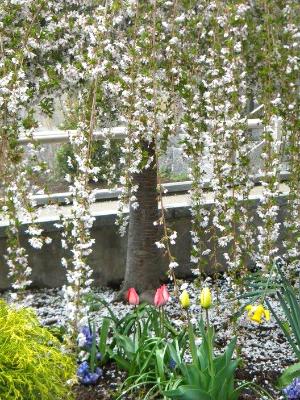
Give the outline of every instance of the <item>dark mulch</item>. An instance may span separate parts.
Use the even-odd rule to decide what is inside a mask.
[[[111,365],[103,367],[103,377],[100,379],[98,384],[94,386],[88,386],[78,385],[75,389],[76,400],[111,400],[116,399],[117,395],[121,395],[118,390],[124,378],[124,374],[118,373],[115,365]],[[267,372],[256,377],[256,383],[266,388],[266,382],[276,382],[279,376],[278,372],[267,371]],[[247,368],[237,369],[236,378],[239,380],[245,380],[250,382],[254,379],[251,373]],[[239,400],[258,400],[261,398],[250,389],[246,389],[240,397]],[[121,399],[126,400],[132,399],[132,397],[125,396]],[[280,395],[274,392],[273,394],[276,399]],[[267,390],[271,390],[269,386]],[[143,397],[139,397],[140,400]]]
[[[102,384],[86,387],[81,385],[75,388],[75,392],[76,398],[78,400],[107,400],[112,399],[111,395],[108,393],[106,391],[102,386]]]
[[[89,386],[79,385],[75,387],[75,392],[76,400],[111,400],[115,398],[119,388],[122,383],[124,376],[124,374],[118,372],[114,364],[103,367],[103,375],[100,380],[98,384],[93,386]]]
[[[279,393],[272,390],[269,384],[267,386],[266,383],[270,383],[275,384],[280,375],[277,371],[267,371],[256,376],[255,383],[259,385],[263,388],[267,390],[268,392],[272,392],[272,394],[276,399],[279,395]],[[235,377],[239,380],[244,380],[249,382],[253,382],[253,374],[246,368],[238,369]],[[258,400],[261,398],[250,389],[246,389],[240,397],[239,400]]]

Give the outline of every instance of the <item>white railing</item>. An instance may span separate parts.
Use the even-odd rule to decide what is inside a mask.
[[[51,130],[42,128],[33,132],[33,139],[36,140],[42,144],[56,143],[60,143],[67,142],[70,134],[76,131],[70,130],[63,130],[53,129]],[[116,139],[121,139],[125,137],[126,133],[126,128],[122,126],[118,127],[114,127],[109,129],[107,128],[96,130],[93,135],[95,139],[100,140],[104,140],[107,135],[110,135]],[[25,144],[32,140],[32,136],[21,136],[19,139],[20,143]]]
[[[63,130],[53,129],[51,130],[42,128],[33,132],[33,139],[37,140],[42,144],[55,143],[60,143],[67,142],[70,134],[76,131],[68,130]],[[99,140],[103,140],[109,135],[116,139],[123,139],[126,135],[126,126],[119,126],[117,127],[100,129],[95,131],[93,135],[95,139]],[[260,119],[248,119],[248,129],[262,128],[262,123]],[[31,137],[21,136],[19,140],[23,145],[31,141],[32,139]]]
[[[68,142],[69,135],[76,131],[69,130],[47,129],[42,128],[33,132],[33,139],[38,141],[41,144],[61,143]],[[117,126],[119,127],[105,128],[96,130],[93,135],[95,140],[104,140],[108,135],[115,139],[124,139],[126,135],[126,126]],[[65,203],[66,199],[71,197],[69,192],[62,193],[55,193],[48,195],[35,195],[34,198],[38,205],[44,204],[51,202]],[[184,182],[177,182],[165,184],[163,185],[170,194],[172,193],[185,192],[189,190],[191,186],[191,181],[186,181]],[[117,198],[120,193],[120,189],[115,189],[111,190],[107,189],[100,189],[96,191],[96,200],[107,200]],[[262,129],[263,127],[261,119],[256,119],[252,118],[247,120],[248,129]],[[32,139],[32,137],[23,136],[18,140],[23,144],[29,143]],[[261,145],[261,142],[253,147],[251,150],[255,149]],[[253,111],[251,115],[261,109],[260,108]],[[206,185],[209,186],[209,180]]]

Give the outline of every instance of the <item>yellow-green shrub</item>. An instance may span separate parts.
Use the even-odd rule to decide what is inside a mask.
[[[61,352],[59,341],[45,328],[40,325],[34,312],[29,309],[16,309],[8,306],[4,301],[0,301],[0,400],[66,400],[72,398],[71,389],[66,382],[75,377],[76,365],[73,358]]]

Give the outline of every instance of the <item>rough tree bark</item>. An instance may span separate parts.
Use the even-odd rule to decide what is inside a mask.
[[[140,173],[133,176],[134,184],[138,184],[138,189],[136,195],[139,206],[136,210],[130,206],[126,268],[125,277],[121,292],[124,294],[128,288],[133,287],[141,294],[143,299],[149,301],[152,296],[152,291],[159,286],[160,270],[158,260],[159,254],[155,243],[158,239],[159,229],[159,225],[154,225],[154,221],[157,221],[159,217],[157,195],[157,170],[154,143],[143,143],[143,146],[148,153],[149,157],[153,157],[150,167],[143,169]]]

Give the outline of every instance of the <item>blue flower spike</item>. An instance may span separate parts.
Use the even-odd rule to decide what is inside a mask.
[[[176,368],[176,363],[174,359],[172,357],[169,362],[169,366],[171,370],[172,368],[172,370]]]
[[[300,400],[300,378],[295,378],[291,384],[289,385],[284,389],[283,388],[283,392],[286,396],[288,400]]]
[[[96,384],[98,380],[102,375],[102,371],[98,366],[94,372],[91,372],[90,369],[89,365],[87,361],[83,361],[79,366],[77,370],[77,375],[79,379],[80,383],[84,384],[85,385],[92,385]]]
[[[83,343],[82,342],[80,347],[82,347],[91,348],[93,341],[93,335],[89,327],[87,326],[83,326],[80,332],[80,337],[83,338],[84,338]]]

